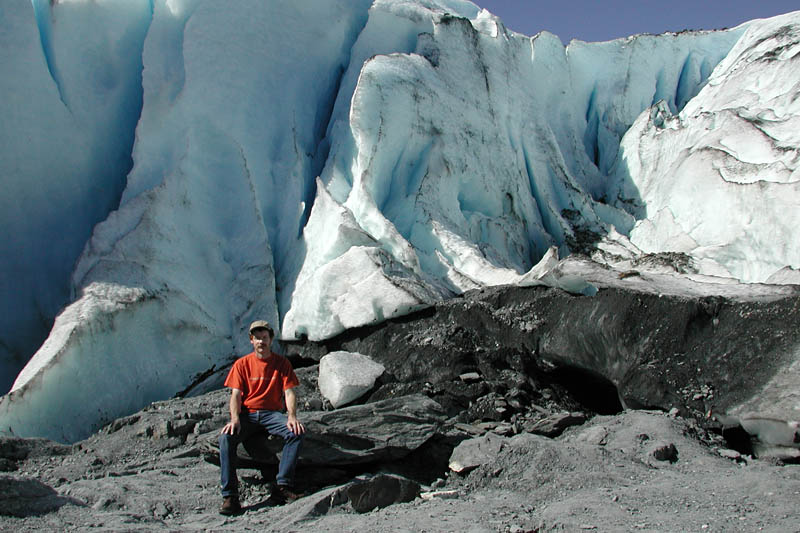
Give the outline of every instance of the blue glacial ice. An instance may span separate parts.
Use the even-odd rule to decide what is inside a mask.
[[[469,2],[453,0],[288,2],[181,0],[35,2],[11,0],[0,7],[2,140],[3,216],[0,359],[10,392],[0,400],[0,433],[76,441],[114,418],[184,389],[196,374],[248,350],[244,326],[257,317],[273,321],[283,338],[322,339],[427,306],[472,288],[503,283],[548,283],[581,293],[589,289],[578,280],[553,280],[546,267],[569,253],[588,252],[600,241],[632,254],[678,250],[693,258],[698,272],[760,282],[780,268],[800,266],[789,236],[797,215],[769,213],[770,205],[796,206],[797,107],[789,98],[798,76],[787,66],[797,45],[798,14],[758,21],[726,31],[637,36],[604,43],[562,42],[546,31],[530,38],[507,30],[499,19]],[[764,75],[785,82],[759,91]],[[747,214],[745,218],[711,216],[722,211]]]

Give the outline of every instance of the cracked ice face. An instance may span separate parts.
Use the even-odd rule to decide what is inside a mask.
[[[574,43],[566,50],[555,36],[544,33],[532,39],[506,31],[497,19],[463,2],[334,1],[325,4],[240,2],[234,7],[211,1],[143,1],[124,4],[95,2],[14,4],[4,12],[0,89],[4,129],[0,173],[9,176],[0,211],[0,223],[12,237],[2,241],[0,356],[12,376],[42,341],[57,312],[60,318],[18,384],[14,402],[0,403],[2,425],[73,440],[110,418],[184,389],[191,376],[250,348],[244,325],[260,316],[281,327],[282,336],[321,339],[424,307],[468,289],[501,283],[542,281],[583,292],[586,282],[547,278],[547,268],[527,273],[548,253],[588,252],[601,237],[618,236],[615,249],[638,254],[626,235],[647,251],[690,252],[702,272],[735,272],[755,280],[779,264],[800,264],[787,237],[796,223],[792,207],[794,107],[782,94],[743,89],[762,77],[796,79],[780,60],[792,50],[794,18],[757,24],[743,41],[744,27],[724,32],[639,37],[604,43]],[[94,397],[103,362],[124,377],[118,397]],[[731,111],[730,106],[746,92],[764,95],[757,115]],[[81,413],[52,412],[49,419],[36,419],[46,404],[86,407]],[[50,247],[29,246],[55,227],[63,236]],[[741,69],[732,47],[765,60]],[[59,391],[39,384],[70,383]],[[168,362],[156,375],[151,361]],[[31,206],[49,206],[31,218]],[[775,179],[755,178],[762,169]]]

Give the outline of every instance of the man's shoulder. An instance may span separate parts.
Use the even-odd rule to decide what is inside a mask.
[[[233,368],[244,368],[248,366],[251,358],[255,356],[256,353],[252,352],[248,354],[240,357],[235,360],[233,364]]]
[[[231,366],[224,383],[226,387],[242,389],[245,383],[247,378],[251,373],[248,359],[253,353],[237,358]]]

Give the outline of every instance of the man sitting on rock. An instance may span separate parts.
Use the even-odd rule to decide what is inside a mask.
[[[259,320],[250,324],[249,335],[255,351],[238,359],[232,367],[224,384],[231,389],[230,408],[231,421],[224,426],[219,437],[220,451],[221,483],[223,501],[220,514],[235,514],[241,511],[238,494],[238,481],[236,471],[236,449],[239,443],[263,428],[271,434],[280,436],[285,440],[277,476],[277,493],[272,497],[283,504],[298,498],[292,488],[295,468],[298,456],[304,437],[305,429],[296,416],[296,397],[293,389],[300,383],[291,365],[286,358],[270,351],[274,333],[267,321]],[[282,412],[285,403],[287,414]]]

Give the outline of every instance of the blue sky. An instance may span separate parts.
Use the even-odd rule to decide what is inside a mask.
[[[659,33],[689,29],[716,29],[735,26],[743,22],[756,18],[764,18],[800,9],[799,0],[562,0],[472,0],[473,2],[500,17],[509,29],[532,36],[542,30],[546,30],[559,36],[564,43],[576,38],[586,41],[603,41],[640,33]]]

